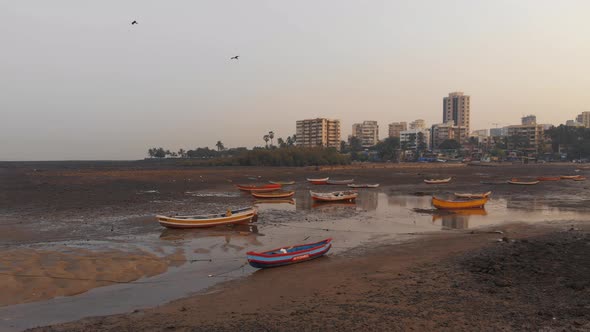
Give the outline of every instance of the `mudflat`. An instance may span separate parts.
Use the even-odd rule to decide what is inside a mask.
[[[68,162],[64,163],[0,163],[0,243],[10,255],[3,255],[0,281],[14,291],[0,299],[4,305],[47,300],[59,296],[79,294],[91,289],[153,276],[186,263],[188,252],[158,248],[158,241],[187,241],[186,233],[166,233],[155,222],[153,214],[215,212],[226,207],[252,204],[252,198],[237,192],[235,183],[264,183],[270,180],[297,181],[293,188],[298,192],[296,212],[268,210],[261,215],[260,225],[270,232],[280,226],[304,227],[303,222],[329,221],[335,225],[345,218],[395,220],[395,215],[367,214],[374,206],[377,192],[394,205],[408,197],[451,196],[455,192],[493,192],[492,200],[500,200],[505,213],[498,217],[499,207],[488,210],[486,218],[501,223],[491,228],[469,229],[468,217],[444,222],[446,217],[428,209],[403,213],[421,216],[432,213],[432,225],[442,224],[443,232],[433,232],[428,227],[401,242],[389,243],[374,236],[362,243],[311,262],[275,269],[258,271],[244,278],[215,285],[207,294],[196,295],[151,309],[40,328],[49,331],[108,330],[179,330],[183,331],[214,330],[454,330],[589,329],[589,241],[586,215],[590,212],[590,192],[586,181],[543,182],[533,186],[519,186],[504,184],[510,178],[533,179],[540,176],[583,175],[589,171],[570,164],[468,166],[464,164],[389,164],[326,168],[254,168],[242,167],[194,168],[147,162]],[[306,177],[327,177],[335,179],[354,178],[356,183],[380,183],[381,187],[354,207],[321,207],[311,214],[303,199],[309,189],[328,191],[342,188],[335,186],[314,186],[306,183]],[[222,231],[229,248],[239,254],[244,247],[227,242],[237,236],[259,247],[256,235],[236,230],[229,233]],[[426,185],[423,179],[452,177],[452,182],[442,185]],[[211,249],[198,247],[189,254],[207,255]],[[385,232],[369,222],[363,226],[366,231]],[[200,242],[204,233],[191,233],[187,240]],[[144,250],[146,238],[156,244],[154,250]],[[117,263],[121,256],[131,256],[135,262]],[[537,214],[533,222],[527,222],[527,210]],[[26,286],[36,284],[34,295]],[[127,248],[135,242],[142,242],[140,247]]]

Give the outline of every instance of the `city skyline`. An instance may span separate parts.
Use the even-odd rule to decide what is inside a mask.
[[[148,147],[161,146],[174,150],[210,146],[221,140],[226,147],[263,146],[262,136],[270,130],[283,139],[296,133],[295,122],[300,119],[329,118],[341,120],[342,137],[350,136],[352,124],[372,119],[380,124],[380,140],[388,135],[388,123],[424,119],[428,125],[440,123],[442,98],[452,91],[462,91],[471,97],[471,131],[519,123],[522,116],[535,113],[538,123],[561,124],[590,109],[590,63],[590,23],[585,17],[590,8],[588,1],[505,1],[489,2],[457,1],[451,5],[434,1],[370,1],[361,3],[350,1],[301,2],[289,4],[268,1],[197,3],[182,0],[173,4],[137,1],[82,4],[72,0],[60,0],[50,3],[5,2],[0,4],[0,38],[4,41],[0,64],[2,97],[0,101],[0,160],[127,159],[143,158]]]

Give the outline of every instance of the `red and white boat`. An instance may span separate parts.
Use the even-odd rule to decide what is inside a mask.
[[[320,185],[327,184],[329,177],[325,177],[327,178],[307,178],[307,181],[311,183],[316,185]]]

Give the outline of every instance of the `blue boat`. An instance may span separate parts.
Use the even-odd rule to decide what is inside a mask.
[[[247,259],[250,265],[256,268],[266,268],[282,266],[306,261],[320,257],[327,253],[330,250],[332,238],[328,238],[319,242],[307,244],[296,245],[289,247],[283,247],[260,253],[254,252],[253,251],[247,252]]]

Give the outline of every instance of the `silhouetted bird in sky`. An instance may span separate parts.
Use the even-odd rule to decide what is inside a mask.
[[[138,23],[135,19],[131,24],[133,25],[138,24]]]
[[[233,56],[235,57],[231,57],[230,60],[235,60],[233,59],[238,60],[239,56]]]

